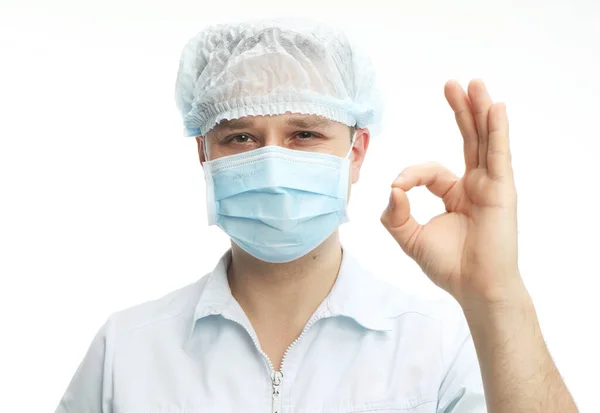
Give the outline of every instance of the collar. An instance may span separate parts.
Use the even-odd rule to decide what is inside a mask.
[[[347,249],[343,249],[342,260],[339,273],[332,289],[315,314],[319,314],[319,318],[324,318],[341,316],[350,318],[366,329],[377,331],[391,331],[394,319],[401,311],[401,304],[390,299],[390,286],[375,278],[362,268],[356,259]],[[232,295],[227,278],[227,270],[231,260],[231,250],[228,250],[221,258],[212,272],[207,275],[208,279],[196,305],[191,327],[189,333],[192,334],[198,320],[211,315],[220,315],[249,328],[249,322],[242,309]]]

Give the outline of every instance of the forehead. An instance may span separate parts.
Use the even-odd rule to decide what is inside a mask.
[[[274,127],[291,127],[303,129],[331,129],[348,127],[343,124],[317,115],[311,115],[286,113],[279,115],[249,116],[228,120],[223,120],[213,128],[218,131],[223,130],[236,130],[253,128]]]

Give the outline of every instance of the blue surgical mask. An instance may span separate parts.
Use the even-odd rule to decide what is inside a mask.
[[[343,158],[322,153],[293,150],[277,146],[266,146],[251,151],[204,162],[203,166],[207,187],[207,205],[209,225],[218,225],[239,246],[249,254],[265,262],[280,263],[293,261],[309,253],[329,237],[343,223],[348,221],[347,207],[350,161],[347,156]]]

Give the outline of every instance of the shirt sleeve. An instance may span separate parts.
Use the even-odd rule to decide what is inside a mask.
[[[486,413],[487,409],[480,369],[472,337],[462,310],[453,299],[445,311],[446,316],[442,320],[442,351],[445,373],[439,391],[437,413]]]
[[[112,336],[111,332],[112,326],[110,317],[96,334],[89,347],[86,354],[77,369],[54,413],[112,413],[112,405],[111,401],[112,393],[111,368]]]

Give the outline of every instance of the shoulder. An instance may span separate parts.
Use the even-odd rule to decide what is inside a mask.
[[[463,347],[470,345],[472,340],[471,335],[463,310],[457,301],[446,292],[441,290],[431,295],[411,291],[382,280],[376,280],[380,294],[380,301],[382,306],[387,309],[386,314],[392,324],[393,328],[398,334],[398,339],[414,341],[422,345],[426,340],[439,346],[444,362],[452,359]]]
[[[207,274],[198,280],[176,290],[172,291],[161,297],[138,304],[115,312],[109,317],[106,328],[116,335],[121,335],[132,331],[175,322],[182,318],[188,318],[192,316],[196,305],[208,278]]]
[[[411,290],[385,280],[372,274],[368,274],[374,293],[375,300],[389,318],[400,318],[406,316],[413,316],[431,320],[438,323],[445,322],[459,322],[464,318],[462,310],[457,301],[447,293],[441,290],[428,293]]]
[[[387,276],[390,271],[381,267],[376,271],[362,264],[354,254],[350,253],[345,255],[345,260],[342,265],[345,272],[338,292],[334,292],[336,303],[350,314],[357,316],[362,320],[371,321],[377,319],[389,328],[406,333],[427,334],[432,337],[435,333],[439,337],[443,326],[457,330],[464,321],[464,316],[462,310],[456,300],[447,293],[432,286],[429,291],[423,289],[419,290],[391,281],[396,278]]]

